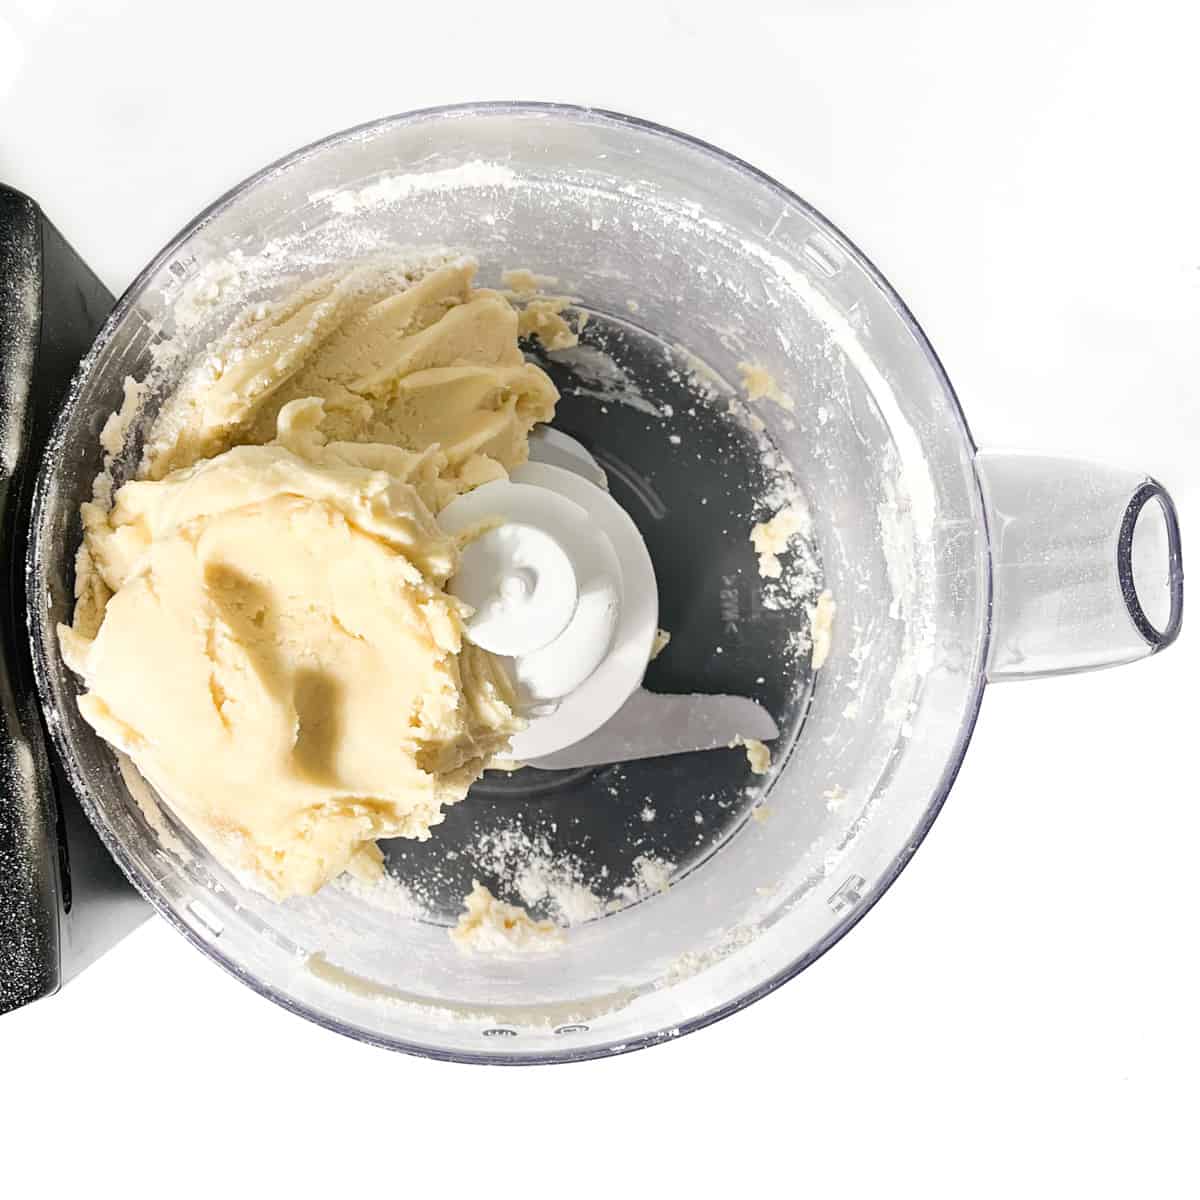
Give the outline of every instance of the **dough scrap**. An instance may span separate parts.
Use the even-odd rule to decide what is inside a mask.
[[[554,351],[568,349],[578,345],[579,335],[586,323],[587,313],[578,313],[574,330],[561,314],[573,303],[568,297],[540,297],[528,301],[519,311],[519,332],[522,337],[536,336],[547,350]]]
[[[502,661],[463,640],[464,607],[444,589],[458,562],[459,544],[438,528],[434,515],[453,497],[526,461],[529,429],[552,416],[558,391],[517,348],[519,315],[500,294],[470,287],[475,265],[456,259],[386,286],[355,271],[310,285],[295,296],[250,312],[167,405],[149,435],[139,478],[84,506],[75,621],[59,631],[65,661],[87,684],[79,708],[101,735],[130,756],[173,811],[223,865],[276,899],[313,892],[345,870],[377,877],[382,861],[375,839],[402,836],[424,839],[521,725]]]
[[[794,401],[782,392],[774,378],[768,370],[760,365],[747,362],[740,362],[737,367],[742,377],[742,386],[749,400],[754,401],[766,398],[773,401],[785,410],[792,411],[795,407]]]
[[[763,775],[768,772],[771,761],[770,749],[760,740],[737,735],[730,744],[730,748],[745,747],[746,756],[752,772],[758,775]]]
[[[750,538],[758,558],[760,576],[767,579],[779,579],[783,573],[779,555],[785,552],[791,539],[806,532],[810,526],[807,514],[797,507],[786,507],[768,521],[753,526]]]
[[[555,277],[536,273],[527,268],[515,268],[503,271],[501,277],[503,285],[512,292],[514,298],[522,300],[531,299],[550,288],[557,286],[559,280]]]
[[[812,646],[811,666],[813,670],[820,670],[827,660],[832,644],[832,632],[836,606],[832,593],[827,589],[820,594],[815,604],[808,607],[808,614],[810,622]]]
[[[535,921],[524,908],[498,900],[486,886],[474,880],[472,890],[464,900],[465,909],[454,928],[448,931],[450,938],[463,953],[499,957],[516,957],[557,951],[565,942],[565,933],[549,920]]]
[[[558,393],[545,373],[525,360],[517,344],[520,315],[501,293],[471,287],[476,267],[471,259],[454,259],[398,285],[366,266],[317,281],[285,300],[248,313],[165,408],[149,437],[141,474],[151,480],[237,445],[264,444],[274,439],[279,411],[293,399],[316,397],[326,402],[319,430],[329,442],[371,443],[419,452],[436,448],[446,461],[436,463],[437,506],[525,461],[529,428],[551,417]]]

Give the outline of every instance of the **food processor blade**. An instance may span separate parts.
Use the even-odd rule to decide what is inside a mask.
[[[680,694],[663,696],[638,687],[612,717],[574,742],[533,758],[515,753],[526,765],[545,770],[576,769],[691,752],[729,748],[748,738],[766,742],[778,737],[778,726],[764,707],[749,698],[731,695]],[[607,493],[607,475],[592,454],[574,438],[558,429],[542,427],[530,439],[530,458],[534,468],[519,468],[513,479],[531,477],[533,483],[546,483],[536,464],[558,469],[568,471]],[[638,578],[638,586],[656,588],[654,576],[648,570]],[[555,721],[556,713],[534,719],[541,725]],[[632,523],[633,536],[641,542]],[[586,499],[577,490],[576,499]],[[606,496],[603,504],[613,506]]]
[[[598,766],[611,763],[731,747],[738,739],[773,740],[778,736],[778,726],[765,708],[749,698],[727,695],[658,695],[640,687],[611,719],[593,734],[559,752],[526,762],[527,766],[547,771]]]

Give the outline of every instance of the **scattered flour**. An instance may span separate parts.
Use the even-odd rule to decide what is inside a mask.
[[[555,361],[566,365],[577,379],[572,388],[574,394],[603,402],[619,403],[656,418],[662,418],[666,415],[660,407],[645,397],[636,382],[621,368],[610,354],[593,345],[574,345],[558,353]]]
[[[634,859],[634,877],[617,889],[617,895],[629,901],[643,900],[655,894],[667,891],[676,864],[648,855],[641,855]]]
[[[385,871],[382,875],[367,880],[346,872],[336,878],[331,886],[338,891],[375,908],[402,916],[418,919],[428,916],[426,908],[407,885]]]
[[[736,400],[736,394],[724,378],[706,362],[680,343],[673,343],[670,348],[672,359],[678,363],[678,367],[670,375],[678,382],[685,383],[691,389],[709,401],[715,402],[723,397],[729,404]]]
[[[728,929],[709,950],[701,952],[687,952],[677,957],[654,986],[658,990],[675,986],[716,965],[732,954],[755,941],[760,931],[756,926],[738,925]]]
[[[498,832],[490,831],[464,851],[477,870],[492,875],[504,889],[514,892],[528,909],[541,908],[560,926],[569,927],[593,920],[664,890],[677,864],[645,854],[635,859],[632,878],[616,884],[590,876],[582,861],[553,847],[545,835],[532,835],[516,825]],[[647,804],[641,811],[641,820],[647,823],[655,819],[656,811]]]
[[[516,172],[501,163],[475,160],[451,168],[385,177],[358,190],[329,189],[309,195],[310,202],[327,202],[335,213],[350,215],[359,210],[389,205],[418,194],[467,188],[499,188],[512,186],[517,180]]]
[[[561,925],[568,926],[596,918],[604,914],[604,901],[590,889],[582,862],[556,850],[545,835],[531,835],[517,825],[497,831],[490,831],[463,851],[477,870],[490,874],[505,888],[516,893],[527,907],[541,906]]]

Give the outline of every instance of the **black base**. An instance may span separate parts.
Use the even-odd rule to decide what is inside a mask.
[[[24,607],[24,563],[32,484],[48,433],[73,374],[115,300],[30,198],[0,185],[0,523],[0,568],[4,573],[3,602],[0,606],[0,949],[0,1013],[52,993],[142,920],[149,912],[118,871],[49,757],[33,680]]]

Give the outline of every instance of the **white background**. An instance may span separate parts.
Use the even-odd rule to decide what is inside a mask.
[[[1196,1194],[1197,937],[1196,629],[1165,655],[1120,671],[992,688],[956,790],[915,862],[855,933],[797,981],[728,1022],[642,1054],[565,1068],[499,1071],[415,1061],[345,1041],[271,1007],[197,955],[156,919],[55,997],[0,1021],[0,1194],[25,1197],[42,1178],[58,1196],[124,1181],[135,1194],[315,1194],[352,1187],[403,1194],[560,1196],[702,1194],[1163,1195]],[[540,98],[620,108],[702,136],[763,167],[829,214],[874,258],[916,312],[945,362],[981,444],[1103,457],[1154,473],[1176,494],[1190,545],[1200,544],[1200,189],[1197,185],[1197,27],[1185,4],[1035,3],[603,4],[373,3],[286,4],[5,4],[0,5],[0,178],[31,193],[115,292],[197,209],[266,161],[335,129],[397,110],[468,99]]]

